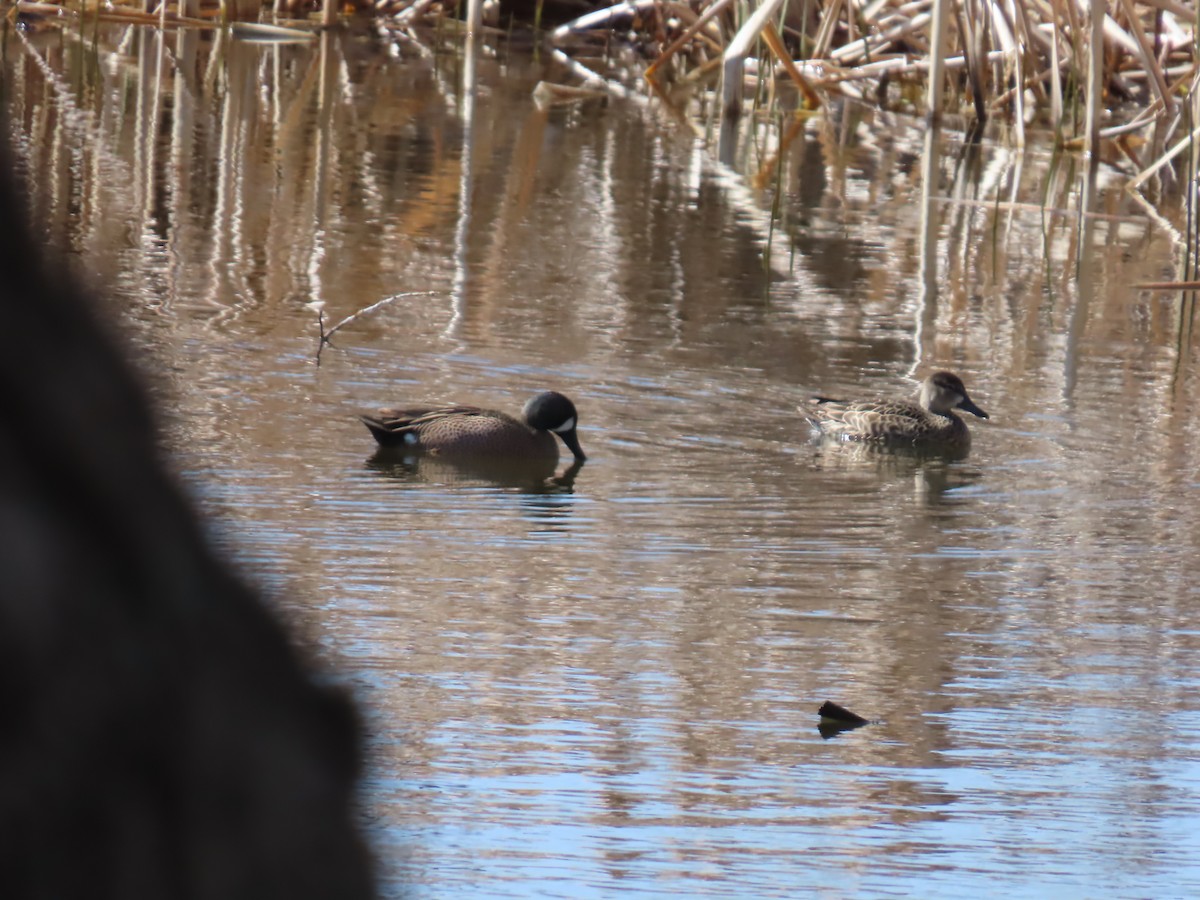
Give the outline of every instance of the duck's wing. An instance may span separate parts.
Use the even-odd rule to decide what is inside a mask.
[[[927,413],[919,406],[910,402],[892,400],[846,401],[813,396],[806,411],[810,422],[823,433],[852,440],[887,440],[920,436],[929,426]]]
[[[390,429],[399,429],[415,427],[440,419],[455,416],[496,415],[493,411],[471,406],[442,406],[438,407],[386,408],[378,410],[376,414],[369,417],[363,415],[362,419],[370,418]]]
[[[494,412],[473,406],[441,406],[437,407],[386,408],[377,410],[374,414],[361,414],[359,417],[380,444],[387,445],[406,443],[406,435],[414,435],[422,428],[441,419],[460,416],[494,415]]]

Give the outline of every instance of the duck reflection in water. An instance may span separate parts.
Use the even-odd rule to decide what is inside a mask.
[[[857,490],[864,476],[872,479],[889,493],[907,484],[912,490],[912,497],[924,506],[933,507],[955,502],[955,493],[980,481],[986,471],[965,461],[970,449],[962,445],[948,447],[892,446],[878,444],[850,443],[824,437],[814,445],[812,463],[827,475],[827,488],[837,490],[837,485],[847,485],[852,492]]]
[[[575,476],[587,459],[577,437],[578,414],[572,401],[561,393],[548,391],[536,395],[526,403],[520,419],[498,410],[458,405],[386,409],[360,417],[380,446],[371,466],[392,475],[441,483],[486,483],[549,491],[571,490]],[[556,476],[559,453],[558,438],[574,455],[574,463],[560,476]]]
[[[557,460],[546,459],[466,458],[407,454],[400,448],[381,448],[366,463],[368,467],[384,475],[401,480],[433,484],[517,488],[526,493],[572,493],[576,477],[585,461],[576,459],[562,473],[558,473]]]

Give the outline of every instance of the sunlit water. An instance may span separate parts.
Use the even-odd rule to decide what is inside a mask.
[[[563,74],[507,55],[481,63],[479,103],[464,107],[457,57],[359,36],[311,46],[257,46],[186,34],[162,50],[152,32],[112,30],[94,47],[58,33],[7,37],[4,74],[10,126],[39,227],[97,284],[147,369],[182,478],[212,520],[214,538],[320,650],[365,705],[370,753],[363,808],[389,895],[434,896],[1185,896],[1200,892],[1200,581],[1196,387],[1190,300],[1132,287],[1173,273],[1179,250],[1106,168],[1090,188],[1076,162],[946,138],[931,147],[911,121],[839,106],[809,121],[776,171],[784,219],[769,225],[775,181],[756,189],[752,175],[773,151],[768,130],[739,175],[724,169],[668,115],[599,99],[539,113],[532,88]],[[514,410],[544,386],[576,400],[588,462],[572,479],[498,482],[445,467],[379,462],[355,412],[383,404],[449,399]],[[810,392],[903,396],[932,367],[954,368],[992,419],[970,422],[975,443],[965,460],[920,459],[815,443],[796,408]],[[831,698],[877,722],[827,739],[818,731],[817,706]],[[327,324],[401,291],[414,292],[342,328],[317,360],[316,299]],[[1091,189],[1096,217],[1077,212]]]

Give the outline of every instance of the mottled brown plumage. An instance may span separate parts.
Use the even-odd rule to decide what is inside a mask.
[[[559,450],[554,435],[558,435],[578,460],[586,459],[576,435],[577,413],[572,401],[556,392],[542,392],[526,402],[521,420],[500,411],[469,406],[429,407],[381,410],[375,415],[359,416],[381,446],[398,448],[416,454],[465,457],[478,456],[519,459],[558,459]]]
[[[933,374],[922,383],[918,403],[892,400],[845,401],[819,397],[812,397],[808,406],[802,409],[813,426],[823,434],[840,439],[873,443],[954,446],[969,442],[970,434],[965,422],[953,413],[953,409],[962,409],[984,419],[989,415],[972,402],[960,378],[952,373],[941,371]]]

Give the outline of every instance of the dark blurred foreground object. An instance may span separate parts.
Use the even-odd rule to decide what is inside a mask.
[[[834,736],[843,731],[854,729],[871,723],[868,720],[831,701],[825,701],[818,710],[819,719],[818,730],[822,737],[827,739]]]
[[[196,518],[160,461],[146,398],[118,350],[60,264],[49,262],[33,240],[13,182],[11,159],[0,149],[0,302],[6,338],[0,350],[0,377],[5,399],[0,416],[0,896],[13,898],[213,898],[360,898],[374,895],[370,859],[357,826],[354,793],[359,764],[358,721],[348,700],[316,684],[262,602],[213,556]]]
[[[817,711],[821,718],[853,725],[861,725],[870,724],[868,720],[831,701],[825,701]]]

